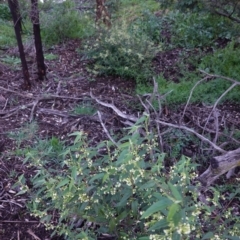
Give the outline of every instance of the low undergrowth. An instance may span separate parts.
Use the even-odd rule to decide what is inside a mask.
[[[9,21],[4,20],[0,19],[0,47],[3,48],[16,45],[15,33],[14,32],[13,24]]]
[[[40,16],[41,22],[41,32],[42,38],[46,46],[51,46],[66,41],[70,39],[82,38],[91,36],[94,32],[93,21],[88,14],[82,13],[80,14],[76,7],[74,3],[70,1],[67,1],[60,4],[54,5],[51,8],[41,12]],[[61,16],[61,18],[58,17]]]
[[[210,206],[199,202],[198,198],[197,183],[195,182],[197,166],[191,159],[184,156],[180,157],[174,165],[166,166],[165,154],[159,151],[156,137],[148,133],[147,126],[148,118],[143,117],[124,137],[118,140],[116,145],[109,141],[101,142],[97,147],[91,147],[83,132],[77,132],[70,135],[76,138],[72,145],[68,146],[56,138],[42,141],[36,141],[32,148],[28,148],[23,151],[25,155],[25,164],[36,169],[35,174],[31,178],[31,187],[27,186],[24,175],[20,176],[17,185],[23,190],[18,194],[28,193],[30,197],[28,208],[32,215],[40,218],[47,228],[53,230],[53,234],[61,235],[68,239],[95,239],[106,234],[118,239],[137,239],[141,240],[164,239],[234,239],[238,232],[240,221],[238,217],[232,214],[233,209],[229,208],[222,211],[222,204],[240,198],[240,193],[237,189],[232,196],[225,193],[227,186],[211,187],[209,193]],[[147,136],[143,137],[136,133],[136,129],[143,124],[146,126]],[[218,216],[214,214],[220,212]],[[217,223],[221,220],[221,224]]]
[[[151,61],[156,53],[160,46],[156,47],[149,37],[144,33],[139,25],[130,25],[125,22],[123,22],[112,27],[111,30],[100,30],[100,33],[94,41],[91,41],[86,44],[84,51],[87,57],[94,60],[94,66],[89,70],[95,74],[116,75],[129,79],[133,78],[138,82],[143,82],[151,76]]]
[[[81,239],[95,239],[102,236],[111,236],[116,239],[137,239],[141,240],[178,239],[238,239],[240,222],[238,213],[240,193],[236,184],[226,184],[208,188],[208,205],[199,200],[199,186],[196,180],[198,164],[202,164],[201,160],[190,159],[182,154],[182,149],[191,141],[198,144],[196,139],[177,130],[169,131],[163,139],[171,149],[168,154],[159,150],[158,138],[148,130],[148,117],[144,117],[135,125],[128,129],[123,137],[114,136],[116,144],[109,141],[103,141],[97,146],[92,146],[84,133],[80,131],[70,135],[70,139],[76,138],[70,146],[56,137],[41,139],[35,136],[38,127],[33,124],[27,125],[18,131],[8,136],[15,141],[17,150],[12,154],[25,159],[23,164],[35,170],[31,176],[20,175],[16,184],[21,190],[18,194],[28,194],[30,199],[27,205],[29,212],[35,217],[39,217],[48,229],[53,230],[53,235],[58,235],[70,240]],[[95,74],[120,76],[126,80],[135,79],[137,83],[137,93],[153,92],[149,81],[153,76],[152,61],[157,52],[179,48],[183,50],[183,58],[179,57],[178,68],[181,75],[176,83],[160,75],[156,77],[161,95],[167,94],[162,104],[176,107],[186,102],[193,87],[202,77],[198,70],[201,69],[209,73],[219,74],[239,80],[239,57],[238,26],[222,17],[204,13],[183,13],[175,9],[160,12],[158,17],[154,12],[159,10],[155,1],[122,0],[120,4],[113,0],[111,7],[119,12],[114,15],[111,29],[94,27],[92,14],[81,14],[76,11],[72,12],[73,3],[68,1],[62,5],[47,8],[40,13],[43,43],[50,46],[73,38],[85,38],[85,57],[92,60],[88,70]],[[200,103],[212,104],[230,87],[230,82],[219,77],[201,82],[194,91],[191,98],[191,103]],[[5,23],[0,25],[0,47],[11,45],[15,41],[13,29],[9,22],[0,20]],[[80,103],[73,109],[73,113],[89,115],[96,113],[95,106]],[[221,100],[239,102],[239,87],[235,87]],[[184,58],[185,52],[190,52],[196,49],[202,53],[199,57],[189,55],[188,63]],[[1,58],[5,63],[18,64],[19,58]],[[219,46],[216,41],[222,38],[230,42],[227,46]],[[140,126],[147,133],[143,136],[136,132]],[[46,55],[46,59],[56,60],[56,55]],[[193,71],[188,69],[189,61],[194,67]],[[235,131],[233,135],[239,137],[239,132]],[[169,26],[169,32],[163,32]]]

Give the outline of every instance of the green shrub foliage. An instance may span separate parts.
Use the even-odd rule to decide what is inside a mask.
[[[216,41],[219,39],[230,39],[238,35],[238,31],[236,30],[240,27],[235,26],[231,21],[223,17],[217,16],[210,13],[183,13],[176,11],[168,14],[166,18],[170,25],[170,29],[172,33],[171,38],[171,44],[174,46],[178,46],[187,48],[206,47],[213,46],[211,47],[216,47]]]
[[[11,14],[9,9],[7,5],[5,4],[0,3],[0,19],[7,20],[11,20]]]
[[[110,29],[101,29],[99,35],[94,42],[89,42],[89,44],[86,44],[84,51],[88,58],[94,59],[94,66],[92,70],[95,74],[100,74],[117,75],[121,76],[125,78],[130,78],[135,79],[140,82],[145,80],[150,77],[151,61],[155,55],[158,48],[154,47],[154,42],[144,32],[139,24],[134,24],[130,25],[123,21],[123,22],[116,24]]]
[[[90,147],[83,131],[71,134],[76,137],[72,146],[65,146],[55,137],[46,142],[40,141],[40,145],[27,150],[25,163],[37,168],[32,179],[32,189],[27,188],[23,175],[18,179],[22,190],[19,194],[29,191],[31,199],[28,204],[28,208],[34,216],[39,217],[48,229],[53,229],[55,234],[59,234],[70,240],[83,239],[95,239],[102,234],[109,234],[119,239],[157,240],[162,239],[208,239],[213,236],[218,240],[220,236],[228,239],[239,231],[239,218],[230,214],[231,209],[222,214],[221,219],[228,227],[223,224],[218,224],[214,214],[222,210],[220,189],[211,188],[211,207],[198,201],[198,186],[193,182],[196,176],[196,165],[184,156],[173,166],[165,167],[165,154],[159,152],[155,136],[151,135],[145,128],[147,135],[142,138],[136,131],[140,125],[149,119],[144,117],[134,126],[130,129],[128,134],[117,142],[117,146],[108,141],[100,143],[97,147]],[[228,197],[228,203],[237,195],[239,198],[239,190],[234,195]]]
[[[208,55],[203,58],[200,65],[200,68],[210,72],[213,73],[229,77],[234,78],[239,81],[240,81],[240,67],[239,69],[240,63],[240,57],[239,59],[240,53],[240,49],[238,45],[233,42],[230,42],[225,48],[216,50],[213,54]]]
[[[41,21],[41,30],[43,41],[48,45],[52,45],[63,42],[69,39],[79,38],[88,36],[92,34],[93,32],[92,22],[90,18],[86,15],[80,14],[74,7],[74,3],[71,1],[67,1],[59,4],[54,4],[51,8],[46,11],[42,11],[40,15]]]

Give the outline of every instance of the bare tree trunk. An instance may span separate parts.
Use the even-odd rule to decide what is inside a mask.
[[[21,36],[21,20],[19,12],[19,7],[18,0],[8,0],[8,4],[10,9],[14,25],[14,28],[17,41],[18,45],[19,52],[22,66],[23,78],[24,76],[24,82],[23,89],[28,90],[31,88],[31,85],[30,81],[28,68],[25,56],[24,49]]]
[[[105,5],[105,0],[96,0],[96,20],[95,20],[97,24],[100,21],[98,20],[102,20],[104,24],[110,28],[111,26],[111,17],[108,11],[106,6]]]
[[[40,30],[39,14],[38,7],[38,0],[31,0],[31,19],[33,26],[34,39],[35,43],[36,55],[37,64],[38,72],[38,79],[40,80],[44,80],[44,78],[46,75],[46,67],[44,61],[44,57],[42,48],[42,44]]]
[[[238,166],[240,166],[240,148],[237,149],[232,151],[227,152],[227,153],[220,156],[215,157],[211,160],[209,168],[203,173],[198,178],[203,185],[208,186],[212,184],[215,180],[225,173],[232,170],[233,169]]]

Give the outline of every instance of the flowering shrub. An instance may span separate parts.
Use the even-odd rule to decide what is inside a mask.
[[[92,70],[96,74],[109,74],[118,75],[127,78],[132,78],[138,81],[142,81],[150,77],[151,61],[156,53],[158,49],[154,45],[154,44],[148,36],[142,32],[141,28],[137,25],[133,25],[129,26],[126,22],[122,22],[113,26],[110,30],[102,29],[99,34],[94,43],[86,44],[85,48],[85,52],[88,57],[94,59],[95,63]]]
[[[159,152],[154,136],[146,131],[148,136],[142,137],[136,133],[137,126],[134,126],[126,137],[119,140],[116,146],[107,141],[101,143],[95,148],[89,146],[86,137],[83,132],[73,133],[76,137],[73,145],[65,148],[56,138],[52,139],[49,144],[44,144],[46,150],[35,150],[28,149],[26,160],[30,166],[38,166],[36,173],[32,178],[33,189],[27,189],[23,175],[18,182],[22,183],[23,191],[29,191],[32,197],[28,205],[31,212],[34,216],[39,217],[48,229],[53,229],[55,234],[63,235],[67,239],[71,240],[82,239],[95,239],[103,234],[109,234],[119,239],[157,240],[162,239],[222,239],[218,237],[223,235],[223,239],[230,239],[237,234],[240,221],[237,215],[231,216],[231,209],[227,210],[220,216],[215,215],[223,208],[220,202],[225,198],[221,197],[220,191],[214,188],[210,188],[211,196],[211,206],[199,202],[197,186],[192,184],[195,178],[196,164],[191,163],[190,159],[183,156],[173,167],[164,168],[165,153]],[[239,194],[239,189],[233,196],[228,196],[227,203]],[[222,224],[218,224],[219,217],[221,218]]]

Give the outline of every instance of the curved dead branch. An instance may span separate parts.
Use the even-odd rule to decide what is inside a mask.
[[[160,140],[159,145],[162,150],[162,134],[160,130],[160,125],[167,127],[179,129],[183,130],[195,135],[197,137],[202,141],[208,143],[211,147],[223,155],[217,156],[212,158],[209,168],[199,177],[199,181],[205,186],[211,185],[218,177],[227,172],[229,172],[228,175],[232,174],[232,170],[237,166],[240,166],[240,148],[233,151],[226,151],[217,144],[218,137],[221,135],[218,131],[219,131],[219,124],[218,115],[214,114],[215,128],[216,128],[214,132],[215,134],[214,140],[212,141],[207,138],[202,134],[199,133],[195,130],[188,127],[183,124],[179,125],[167,122],[160,119],[162,113],[161,108],[161,104],[158,100],[159,108],[159,112],[154,108],[152,104],[153,99],[157,97],[159,101],[158,91],[158,87],[154,79],[154,89],[152,94],[148,94],[148,99],[146,99],[146,103],[138,96],[140,102],[148,114],[150,118],[150,123],[156,127],[158,131],[158,135]],[[221,78],[232,82],[232,84],[217,100],[212,108],[211,112],[208,116],[207,121],[203,130],[206,130],[206,126],[209,120],[211,115],[215,112],[217,105],[224,96],[236,86],[240,84],[239,82],[235,80],[230,78],[217,75],[209,74],[201,70],[201,72],[208,75],[202,79],[195,84],[191,91],[186,105],[183,112],[180,123],[181,123],[186,111],[190,101],[193,92],[197,85],[203,81],[209,78]],[[98,99],[90,92],[90,95],[95,101],[101,105],[112,109],[118,116],[134,123],[139,120],[141,116],[137,117],[130,115],[125,114],[120,110],[113,104],[106,103]],[[151,115],[150,108],[153,109],[154,118]]]

